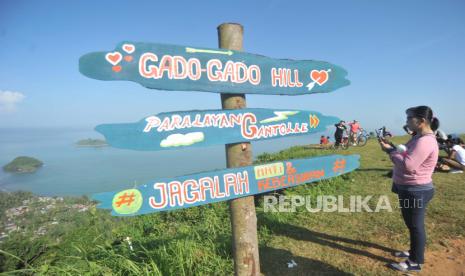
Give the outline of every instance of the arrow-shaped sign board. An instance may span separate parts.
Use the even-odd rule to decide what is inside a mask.
[[[91,196],[95,200],[100,201],[98,208],[111,209],[112,215],[121,216],[131,216],[191,207],[274,191],[337,176],[354,170],[359,167],[359,155],[330,155],[326,156],[304,159],[296,159],[253,166],[241,167],[195,174],[169,179],[159,179],[132,189],[98,194]]]
[[[90,53],[81,57],[79,61],[79,69],[81,73],[91,78],[102,80],[124,80],[136,82],[148,88],[163,90],[194,91],[201,91],[221,93],[234,93],[292,95],[311,94],[329,92],[348,85],[350,83],[346,78],[347,72],[342,68],[327,62],[308,60],[299,61],[295,60],[274,59],[263,56],[237,51],[150,43],[122,42],[114,50]]]
[[[294,110],[252,109],[189,111],[162,113],[147,117],[136,123],[114,124],[105,124],[97,126],[96,130],[104,135],[108,144],[117,148],[140,150],[160,150],[173,149],[181,147],[195,147],[255,141],[259,140],[301,135],[324,131],[327,126],[335,124],[340,120],[336,117],[323,115],[318,112]]]

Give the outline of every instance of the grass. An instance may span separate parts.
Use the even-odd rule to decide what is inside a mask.
[[[389,197],[394,212],[383,211],[379,213],[360,212],[354,213],[309,213],[303,210],[289,214],[258,212],[262,231],[260,236],[263,247],[261,258],[263,272],[268,275],[302,274],[312,272],[333,272],[337,274],[378,275],[396,275],[396,273],[387,269],[384,265],[391,260],[390,254],[393,249],[406,249],[409,244],[408,233],[401,218],[400,211],[397,207],[397,199],[395,194],[391,193],[391,179],[385,176],[392,167],[389,157],[382,152],[375,140],[370,140],[365,147],[352,147],[345,151],[338,151],[338,153],[355,153],[361,155],[361,165],[358,170],[343,177],[286,190],[285,194],[313,195],[318,194],[341,195],[345,198],[354,195],[367,196],[372,195],[374,199],[384,195]],[[463,237],[465,233],[465,206],[462,201],[465,196],[465,177],[460,174],[435,173],[433,178],[436,188],[435,196],[428,207],[426,225],[428,236],[428,250],[437,248],[440,241]],[[315,150],[307,150],[302,147],[290,149],[296,156],[303,157],[305,152],[312,156]],[[285,262],[293,259],[302,264],[293,270],[287,268]],[[392,140],[397,143],[405,143],[408,137],[398,137]],[[328,151],[321,151],[317,154],[328,154]],[[288,153],[282,152],[287,157]]]
[[[223,202],[181,210],[126,218],[110,217],[108,213],[100,210],[92,210],[86,217],[64,231],[58,231],[61,237],[48,237],[46,250],[31,260],[31,252],[15,251],[21,239],[24,249],[30,238],[17,236],[2,244],[3,253],[0,259],[2,269],[11,273],[49,275],[232,275],[233,271],[231,248],[231,230],[227,203]],[[393,212],[383,211],[379,213],[360,212],[352,213],[310,213],[300,206],[295,213],[280,213],[264,212],[262,201],[257,208],[261,271],[267,275],[315,275],[319,273],[343,275],[397,275],[385,267],[385,263],[391,260],[390,253],[393,249],[405,249],[408,245],[408,234],[396,205],[396,195],[390,192],[392,180],[384,175],[393,167],[388,158],[379,148],[376,141],[370,140],[365,147],[352,147],[347,150],[318,150],[298,146],[276,153],[263,154],[257,157],[256,163],[331,154],[361,154],[361,169],[349,174],[319,182],[288,189],[281,191],[287,195],[301,195],[316,199],[318,195],[342,195],[346,200],[351,195],[367,196],[372,195],[375,199],[385,195],[391,202]],[[441,242],[462,237],[465,233],[465,206],[462,201],[465,196],[465,175],[437,173],[433,176],[436,187],[435,197],[429,205],[427,214],[428,250],[434,250]],[[290,269],[286,265],[292,258],[299,266]],[[393,139],[397,143],[405,142],[407,136]],[[130,237],[133,251],[125,238]]]

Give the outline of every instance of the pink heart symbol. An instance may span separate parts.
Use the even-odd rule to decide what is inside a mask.
[[[134,59],[133,58],[132,56],[125,56],[124,59],[125,61],[130,62]]]
[[[113,65],[117,65],[121,60],[122,59],[122,55],[118,52],[115,52],[111,53],[107,53],[105,57],[107,61]]]
[[[122,47],[124,51],[128,53],[129,54],[133,53],[135,49],[135,46],[131,44],[124,44]]]
[[[329,77],[329,75],[327,71],[323,70],[312,70],[310,74],[311,79],[315,82],[319,84],[320,86],[327,82]]]

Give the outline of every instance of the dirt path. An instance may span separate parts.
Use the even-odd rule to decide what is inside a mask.
[[[429,275],[433,276],[442,275],[456,275],[465,276],[465,239],[457,239],[455,240],[450,240],[445,242],[441,242],[440,248],[434,251],[426,252],[426,258],[427,262],[423,268],[421,275]]]
[[[341,253],[353,264],[357,266],[366,268],[375,275],[417,275],[440,276],[465,276],[465,238],[443,241],[433,249],[427,249],[425,258],[426,262],[421,273],[400,273],[386,267],[387,263],[403,260],[392,257],[391,253],[382,248],[371,247],[359,248],[358,253],[354,247],[347,252]],[[291,238],[287,238],[287,248],[264,248],[260,254],[263,258],[262,271],[265,275],[355,275],[344,269],[347,263],[334,262],[330,263],[323,259],[316,259],[314,254],[307,249],[313,244],[305,241],[298,241]],[[298,265],[293,268],[289,268],[285,265],[293,259]],[[350,248],[350,244],[339,243],[335,243],[330,246],[346,246],[345,251]],[[360,256],[360,252],[367,252]],[[364,275],[356,272],[356,275]]]
[[[439,276],[465,276],[465,239],[457,239],[440,242],[439,246],[433,250],[426,248],[425,257],[426,262],[422,269],[422,273],[417,273],[403,274],[406,275],[416,275]],[[371,248],[367,251],[388,258],[393,258],[388,254],[380,250]],[[401,259],[396,259],[397,261],[401,261]]]

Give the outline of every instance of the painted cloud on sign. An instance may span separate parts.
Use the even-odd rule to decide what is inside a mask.
[[[187,146],[203,141],[204,141],[204,133],[202,132],[190,132],[192,133],[182,134],[173,134],[169,135],[166,139],[162,140],[160,144],[161,147],[170,147]]]

